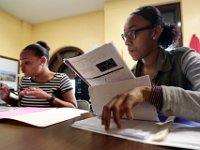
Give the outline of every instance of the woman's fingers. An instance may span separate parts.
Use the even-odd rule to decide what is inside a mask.
[[[109,130],[110,126],[111,110],[106,106],[104,106],[103,110],[102,121],[102,125],[104,125],[105,129],[105,130]]]
[[[136,102],[135,102],[133,97],[129,96],[127,96],[127,98],[123,105],[124,105],[124,110],[126,115],[129,120],[130,118],[130,120],[134,118],[133,115],[132,109],[134,106],[135,104],[136,106]]]
[[[122,105],[123,104],[126,97],[127,96],[123,94],[121,95],[115,96],[108,104],[103,107],[102,118],[102,125],[106,126],[105,127],[105,130],[109,130],[110,126],[110,121],[112,114],[113,116],[114,121],[119,129],[120,128],[121,128],[120,118],[122,117],[123,113],[122,109],[121,111]]]
[[[114,122],[115,122],[118,128],[121,128],[121,122],[120,121],[121,117],[121,113],[123,113],[123,111],[122,110],[124,101],[126,101],[126,95],[124,94],[117,96],[114,104],[111,109],[112,109]]]
[[[133,119],[133,117],[132,108],[139,103],[143,102],[145,99],[145,94],[144,89],[145,91],[146,87],[137,87],[130,91],[120,95],[115,96],[109,103],[104,106],[102,114],[102,125],[105,125],[105,129],[108,130],[109,130],[110,126],[110,120],[112,115],[114,120],[118,128],[121,128],[121,124],[120,120],[122,117],[124,113],[125,113],[128,118],[129,119]]]
[[[41,96],[45,94],[41,94],[45,92],[39,88],[32,87],[30,88],[29,88],[20,92],[20,95],[26,95],[39,97],[38,96],[42,97]]]
[[[110,126],[110,121],[112,110],[113,109],[111,109],[115,102],[116,98],[113,98],[112,100],[103,107],[102,118],[102,123],[105,127],[105,130],[108,130]]]
[[[0,91],[0,98],[4,100],[6,100],[9,96],[10,91],[7,85],[2,83],[1,82]]]

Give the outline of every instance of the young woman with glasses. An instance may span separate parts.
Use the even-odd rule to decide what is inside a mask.
[[[129,15],[124,26],[124,33],[121,35],[125,43],[132,58],[138,62],[132,70],[136,77],[145,75],[149,75],[152,83],[152,87],[148,87],[144,86],[135,88],[122,94],[115,96],[109,103],[104,106],[102,114],[102,124],[105,125],[105,129],[108,130],[110,126],[110,119],[112,114],[117,127],[121,128],[120,118],[125,114],[129,119],[133,118],[132,110],[135,105],[142,102],[147,101],[156,107],[159,112],[167,116],[172,115],[191,119],[196,121],[200,121],[200,72],[199,74],[200,66],[200,55],[193,50],[185,47],[175,49],[171,51],[164,50],[176,42],[178,38],[178,32],[175,26],[170,24],[165,23],[163,18],[160,13],[159,10],[151,6],[144,6],[146,7],[141,7]]]

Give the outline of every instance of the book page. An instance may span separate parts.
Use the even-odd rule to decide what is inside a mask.
[[[101,118],[99,117],[93,117],[91,118],[85,119],[80,121],[76,121],[72,126],[73,127],[79,128],[95,132],[99,133],[106,134],[127,139],[132,138],[137,141],[141,141],[149,139],[151,136],[159,130],[159,125],[158,125],[154,122],[143,121],[135,120],[127,120],[125,119],[121,120],[122,126],[121,130],[117,128],[116,125],[113,120],[111,120],[110,125],[110,130],[106,132],[103,125],[101,125]]]
[[[108,43],[82,55],[75,57],[67,59],[64,59],[64,63],[70,67],[73,70],[87,83],[91,86],[92,86],[119,81],[130,79],[134,79],[135,77],[121,57],[114,45],[112,43]]]
[[[110,126],[111,130],[107,131],[105,131],[104,126],[101,125],[101,118],[99,117],[94,117],[86,119],[80,121],[76,121],[72,126],[73,127],[82,129],[98,133],[116,137],[133,141],[141,142],[143,143],[155,145],[168,146],[181,148],[192,149],[200,149],[200,127],[189,127],[185,125],[179,124],[172,124],[172,127],[167,137],[162,141],[154,141],[153,142],[152,137],[160,131],[160,125],[158,123],[149,121],[131,120],[127,120],[125,119],[121,120],[122,125],[122,129],[117,129],[115,124],[113,120],[111,120]]]
[[[103,106],[109,102],[112,98],[118,94],[120,94],[128,91],[138,86],[151,86],[151,84],[150,80],[148,76],[144,76],[137,78],[113,83],[96,86],[90,87],[89,88],[89,93],[91,100],[92,105],[94,113],[99,116],[101,115],[103,108]],[[134,119],[147,120],[155,121],[159,121],[156,108],[152,105],[149,103],[145,102],[140,104],[139,104],[134,107],[133,110]]]

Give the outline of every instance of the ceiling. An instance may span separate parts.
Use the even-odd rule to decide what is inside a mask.
[[[1,9],[10,14],[20,19],[30,23],[33,24],[43,23],[44,22],[58,19],[66,17],[78,15],[90,12],[101,10],[103,9],[105,0],[0,0],[0,9]]]

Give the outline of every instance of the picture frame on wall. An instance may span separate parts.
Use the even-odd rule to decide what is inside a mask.
[[[20,72],[19,68],[20,64],[19,65],[19,60],[17,59],[12,58],[0,55],[0,83],[4,83],[8,85],[10,89],[10,90],[17,91],[18,89],[19,78],[18,75]]]

